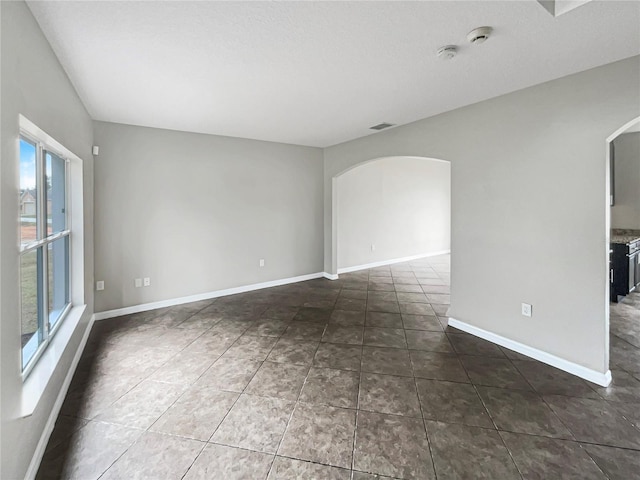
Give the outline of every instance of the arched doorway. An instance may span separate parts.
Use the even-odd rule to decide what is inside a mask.
[[[343,171],[334,177],[335,201],[333,205],[336,230],[336,246],[335,250],[337,273],[344,273],[396,263],[450,252],[451,218],[451,172],[450,163],[442,160],[415,156],[388,156],[365,161]]]
[[[640,189],[637,184],[640,179],[640,116],[624,125],[606,139],[606,181],[607,201],[606,218],[607,258],[609,262],[609,279],[606,297],[609,301],[605,314],[606,352],[606,359],[614,377],[626,375],[625,368],[630,361],[628,352],[640,349],[640,252]]]

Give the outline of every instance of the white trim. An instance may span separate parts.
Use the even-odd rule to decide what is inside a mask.
[[[25,134],[40,143],[42,143],[48,148],[46,149],[61,157],[69,158],[71,160],[82,162],[82,159],[75,154],[28,119],[23,115],[19,113],[19,123],[20,133]]]
[[[65,354],[68,344],[84,316],[85,317],[86,305],[81,305],[72,307],[64,321],[56,328],[56,335],[50,340],[40,356],[41,361],[36,363],[32,369],[30,375],[24,381],[22,385],[21,399],[19,415],[22,418],[31,416],[38,406],[43,394],[48,387],[52,377],[56,374],[56,370],[60,361]]]
[[[389,265],[423,258],[446,254],[448,254],[452,251],[448,250],[442,250],[440,251],[426,253],[410,256],[388,260],[380,261],[362,265],[354,266],[350,267],[338,268],[338,274],[351,272],[373,268],[381,266]]]
[[[327,272],[323,272],[323,277],[330,280],[336,280],[339,278],[338,274],[332,274]]]
[[[136,313],[193,302],[205,300],[262,289],[314,279],[326,277],[325,271],[304,275],[237,287],[232,288],[165,300],[116,309],[94,313],[95,320],[102,320],[119,316]]]
[[[376,157],[371,159],[365,160],[350,166],[344,170],[341,171],[333,176],[333,178],[338,178],[350,171],[362,166],[378,161],[383,160],[405,159],[420,160],[425,160],[438,162],[443,163],[451,163],[450,161],[432,157],[420,155],[391,155],[387,156]]]
[[[26,473],[25,480],[31,480],[35,478],[44,454],[60,410],[65,398],[79,362],[83,353],[95,320],[94,316],[91,316],[84,334],[73,359],[44,428]]]
[[[463,322],[450,317],[448,323],[450,326],[494,343],[557,368],[604,387],[607,387],[611,382],[611,372],[602,373],[529,346]]]
[[[631,120],[624,125],[618,129],[608,137],[607,136],[606,142],[607,144],[611,142],[620,135],[624,133],[629,129],[639,123],[640,123],[640,117],[637,117],[632,120]]]
[[[67,340],[71,337],[86,307],[84,292],[84,204],[83,160],[65,147],[20,113],[19,118],[19,135],[36,144],[38,151],[37,155],[38,169],[42,171],[42,175],[38,175],[38,183],[44,180],[43,149],[65,160],[65,194],[66,230],[52,235],[31,244],[26,248],[21,248],[21,255],[38,247],[43,247],[44,263],[44,278],[47,278],[47,251],[46,246],[61,238],[69,238],[68,263],[69,300],[72,307],[69,317],[74,316],[75,320],[71,331],[67,330]],[[27,416],[32,414],[59,360],[63,354],[66,344],[52,342],[53,332],[49,332],[47,322],[43,332],[44,339],[35,355],[31,358],[22,373],[24,384],[20,415]],[[37,368],[41,357],[48,357],[49,366],[40,368],[36,380],[28,381],[31,372]],[[53,330],[63,329],[58,326],[72,320],[72,318],[59,319]],[[47,305],[46,288],[40,301]],[[55,343],[56,353],[46,353]],[[42,195],[45,189],[38,187],[38,196]],[[42,203],[44,199],[39,197],[38,202]]]

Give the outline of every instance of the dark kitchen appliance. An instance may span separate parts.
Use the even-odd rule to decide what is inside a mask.
[[[611,244],[613,252],[613,262],[612,283],[612,301],[617,301],[617,296],[623,296],[635,290],[640,284],[640,239],[635,240],[626,244],[618,243]]]

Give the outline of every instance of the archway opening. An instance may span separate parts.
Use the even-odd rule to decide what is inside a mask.
[[[430,256],[449,253],[450,249],[451,215],[451,170],[449,162],[422,157],[396,156],[375,159],[358,165],[336,176],[337,258],[338,274]]]
[[[430,314],[445,317],[449,308],[450,298],[451,193],[451,162],[420,156],[391,156],[368,160],[360,163],[333,177],[333,252],[336,271],[343,280],[362,280],[364,275],[382,291],[396,291],[404,298],[431,302]],[[404,283],[391,282],[392,277],[404,277]]]
[[[635,369],[635,365],[629,365],[629,351],[640,349],[640,116],[624,125],[607,139],[607,203],[607,254],[609,265],[609,279],[607,293],[609,300],[609,307],[606,313],[607,355],[613,377],[626,376],[628,368]]]

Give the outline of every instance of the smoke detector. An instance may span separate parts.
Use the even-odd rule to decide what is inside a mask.
[[[467,36],[468,41],[473,44],[479,44],[483,43],[488,39],[492,32],[492,28],[488,26],[484,26],[475,29],[468,33]]]
[[[441,47],[437,50],[437,56],[442,59],[445,60],[450,60],[454,58],[456,56],[457,52],[457,47],[454,45],[449,45]]]

